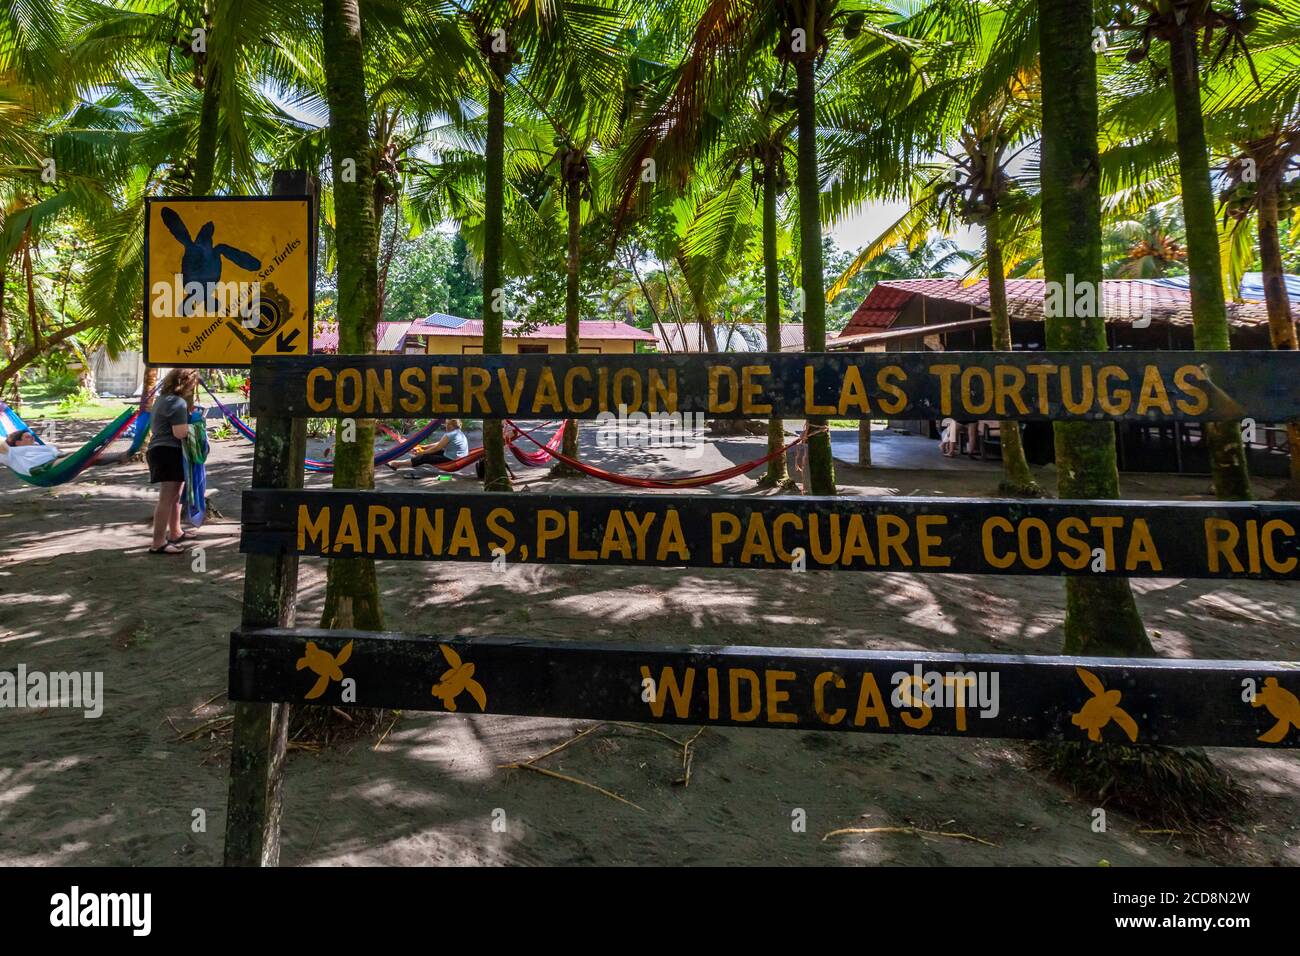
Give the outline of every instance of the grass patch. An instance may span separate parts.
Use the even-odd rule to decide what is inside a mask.
[[[107,421],[114,419],[126,408],[138,406],[138,398],[99,398],[67,384],[43,379],[23,382],[20,388],[22,402],[17,411],[24,420]],[[240,392],[217,392],[218,396],[226,405],[245,400]]]
[[[859,427],[859,420],[837,419],[830,419],[826,422],[828,427],[834,429],[852,429],[856,431]],[[887,427],[887,422],[884,420],[872,420],[873,430],[880,430]]]

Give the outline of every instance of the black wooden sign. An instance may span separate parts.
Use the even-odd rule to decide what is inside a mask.
[[[1153,503],[1134,501],[1040,501],[889,497],[864,498],[626,495],[512,495],[397,492],[251,490],[243,494],[241,551],[392,559],[811,570],[1215,578],[1300,579],[1300,505],[1262,502]]]
[[[1300,665],[1266,662],[1050,657],[717,646],[649,646],[495,638],[451,638],[351,631],[272,629],[232,634],[229,689],[231,700],[632,721],[654,724],[701,724],[783,729],[1176,745],[1296,747],[1300,740]]]
[[[252,414],[304,417],[566,417],[590,419],[606,414],[703,414],[713,418],[818,416],[845,418],[1196,421],[1256,419],[1264,423],[1300,419],[1300,351],[1049,353],[1051,352],[765,353],[701,355],[613,355],[321,356],[253,359]]]

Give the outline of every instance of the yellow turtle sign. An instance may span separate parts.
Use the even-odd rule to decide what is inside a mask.
[[[225,367],[250,365],[252,355],[305,355],[310,353],[314,276],[314,235],[310,197],[267,197],[150,198],[146,201],[144,334],[146,363],[153,366]]]

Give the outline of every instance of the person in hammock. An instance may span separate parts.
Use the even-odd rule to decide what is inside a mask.
[[[447,420],[444,425],[445,431],[443,436],[431,445],[425,446],[416,454],[408,459],[387,462],[388,467],[394,471],[404,467],[417,467],[423,465],[435,465],[455,461],[465,457],[469,451],[468,439],[463,430],[461,420],[453,418]]]
[[[52,445],[39,443],[32,432],[26,428],[6,436],[5,441],[0,444],[0,460],[17,473],[30,477],[35,472],[55,461],[60,455],[59,449]]]
[[[193,532],[181,531],[181,495],[185,477],[182,445],[189,435],[189,421],[199,382],[199,371],[192,368],[174,368],[164,377],[151,411],[151,437],[146,454],[151,484],[160,484],[160,492],[153,519],[153,535],[149,554],[184,555],[183,543],[195,537]]]

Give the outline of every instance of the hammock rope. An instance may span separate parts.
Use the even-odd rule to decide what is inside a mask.
[[[548,455],[593,478],[628,487],[669,490],[702,487],[730,479],[765,464],[808,440],[812,436],[828,430],[824,425],[807,430],[781,449],[754,460],[747,461],[709,474],[677,479],[658,479],[624,475],[596,467],[564,454],[555,448],[544,445],[527,432],[519,432],[522,436],[547,451]]]

